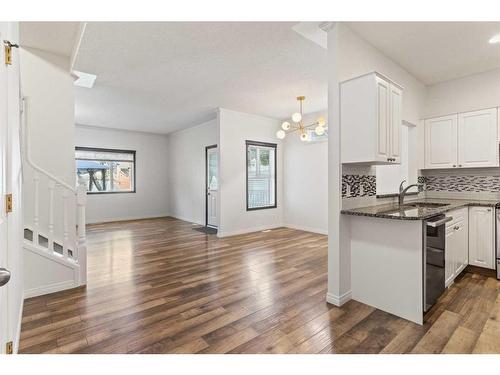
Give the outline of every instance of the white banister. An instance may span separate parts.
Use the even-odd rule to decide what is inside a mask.
[[[80,266],[80,284],[86,284],[87,276],[87,258],[86,235],[86,215],[85,211],[87,194],[87,189],[85,183],[81,182],[78,187],[77,192],[77,231],[78,237],[77,256],[79,260]]]
[[[32,158],[30,140],[30,117],[29,98],[24,97],[22,101],[22,143],[23,167],[28,165],[33,171],[33,183],[34,187],[33,194],[33,245],[40,246],[39,236],[46,236],[48,240],[48,249],[43,250],[51,253],[56,257],[54,244],[62,244],[64,259],[73,262],[77,271],[78,285],[86,284],[87,256],[85,219],[86,193],[87,195],[86,184],[82,183],[78,187],[72,186],[35,163]],[[40,209],[43,209],[42,223],[40,219]],[[62,197],[62,213],[59,203]],[[42,183],[44,188],[39,189]],[[48,217],[48,222],[43,221]],[[69,127],[75,124],[68,124]],[[62,228],[59,226],[62,221]],[[48,209],[48,214],[44,211]],[[42,229],[41,224],[45,225]]]
[[[33,212],[33,241],[37,246],[39,243],[39,186],[40,178],[39,173],[35,171],[33,176],[34,188],[34,196],[33,205],[34,203]]]
[[[69,227],[68,206],[68,200],[69,196],[67,190],[64,190],[63,193],[62,197],[63,201],[63,255],[66,259],[68,257],[69,237]]]
[[[54,190],[56,186],[56,185],[55,181],[51,180],[49,180],[48,184],[49,196],[49,200],[48,204],[49,204],[48,210],[49,209],[48,232],[48,247],[49,249],[54,250]]]

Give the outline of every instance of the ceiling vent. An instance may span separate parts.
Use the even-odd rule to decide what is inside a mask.
[[[88,73],[86,73],[74,70],[72,76],[75,78],[74,85],[81,87],[90,88],[92,88],[97,77],[96,75]]]
[[[323,48],[327,50],[327,33],[324,26],[326,22],[300,22],[292,27],[293,30],[302,36],[311,41],[317,44]]]

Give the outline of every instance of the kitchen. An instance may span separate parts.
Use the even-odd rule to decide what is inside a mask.
[[[416,124],[405,121],[402,110],[405,100],[405,87],[382,72],[368,72],[340,83],[342,187],[342,215],[346,222],[344,234],[350,251],[351,271],[351,298],[420,324],[425,323],[425,317],[439,298],[463,272],[482,272],[500,279],[499,272],[500,254],[496,249],[496,206],[500,207],[499,120],[498,103],[488,108],[483,104],[495,103],[495,91],[488,92],[480,82],[487,81],[490,86],[493,76],[499,84],[498,72],[487,72],[485,77],[463,78],[430,86],[424,112],[433,114],[423,118]],[[481,93],[481,104],[468,99],[475,91]],[[358,147],[344,147],[354,144]]]

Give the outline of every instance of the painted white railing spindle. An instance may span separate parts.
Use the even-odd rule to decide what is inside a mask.
[[[64,189],[62,199],[63,197],[63,255],[66,259],[68,257],[69,235],[69,227],[68,206],[68,201],[69,195],[67,190],[65,190]]]
[[[87,187],[83,181],[78,187],[77,194],[77,226],[78,230],[77,235],[78,235],[77,244],[77,253],[76,255],[79,261],[80,267],[80,284],[86,284],[87,278],[87,258],[86,235],[86,213],[85,213],[87,193]]]
[[[39,190],[40,178],[39,173],[35,171],[33,176],[34,186],[34,198],[33,205],[34,203],[33,216],[33,243],[37,245],[39,244]]]
[[[49,250],[54,250],[54,190],[56,186],[56,185],[55,181],[51,180],[49,180],[48,185],[49,196],[48,207],[49,212],[48,227],[48,246]]]

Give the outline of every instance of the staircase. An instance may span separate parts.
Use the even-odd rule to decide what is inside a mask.
[[[77,187],[72,186],[39,166],[32,159],[30,153],[29,118],[29,100],[24,97],[23,102],[23,158],[24,200],[24,242],[25,298],[51,293],[62,290],[73,288],[86,284],[87,265],[85,220],[86,186],[82,184]]]

